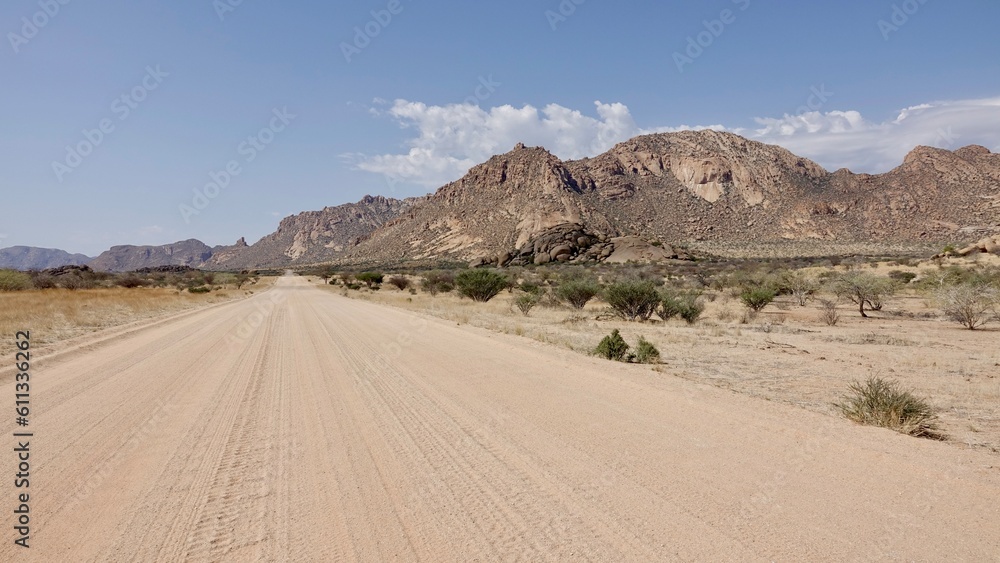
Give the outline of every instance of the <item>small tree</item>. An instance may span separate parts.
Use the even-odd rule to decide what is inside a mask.
[[[621,336],[618,329],[614,329],[610,335],[603,338],[594,351],[594,354],[609,360],[624,362],[628,360],[628,351],[630,347]]]
[[[595,282],[588,280],[571,280],[561,284],[555,291],[556,296],[561,300],[566,302],[576,309],[583,309],[590,300],[600,293],[600,286]]]
[[[530,312],[539,302],[541,298],[539,293],[522,293],[515,298],[514,303],[517,308],[524,316],[528,316]]]
[[[806,307],[808,300],[819,288],[819,284],[815,279],[800,272],[791,272],[785,278],[784,283],[788,290],[796,300],[799,306]]]
[[[981,285],[959,285],[939,290],[936,295],[941,307],[948,319],[960,324],[970,330],[974,330],[998,316],[998,308],[1000,308],[1000,292],[991,286]]]
[[[356,275],[355,278],[360,282],[364,283],[369,289],[373,289],[381,284],[384,279],[384,275],[380,272],[363,272]]]
[[[870,310],[881,310],[884,300],[896,291],[896,284],[892,279],[878,276],[866,272],[852,271],[836,277],[831,284],[832,291],[840,297],[845,297],[857,304],[862,317],[867,318],[865,310],[866,305]]]
[[[411,284],[410,279],[404,276],[399,275],[393,276],[388,279],[388,283],[401,291],[403,291],[409,288]]]
[[[33,284],[32,279],[28,274],[13,270],[0,270],[0,291],[19,291],[33,289]]]
[[[487,269],[464,270],[455,277],[456,286],[461,295],[468,297],[477,302],[487,302],[509,286],[510,282],[506,276],[495,271]]]
[[[777,294],[776,290],[772,287],[764,285],[745,289],[741,292],[740,297],[741,301],[751,310],[756,313],[762,310],[774,300]]]
[[[629,321],[641,321],[648,320],[652,315],[660,302],[660,297],[653,282],[647,281],[630,280],[611,284],[604,290],[604,299],[618,316]]]
[[[438,293],[446,293],[452,291],[455,286],[455,278],[450,272],[442,271],[434,271],[426,273],[421,282],[421,289],[435,297]]]

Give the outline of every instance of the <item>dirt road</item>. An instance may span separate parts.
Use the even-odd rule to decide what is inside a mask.
[[[14,413],[3,415],[3,472],[0,561],[401,561],[918,560],[984,561],[1000,559],[1000,458],[950,445],[920,440],[694,384],[642,367],[613,364],[523,339],[471,329],[332,294],[289,276],[266,293],[174,319],[40,365],[32,376],[31,549],[14,546]],[[13,380],[7,376],[0,385],[2,404],[13,404]]]

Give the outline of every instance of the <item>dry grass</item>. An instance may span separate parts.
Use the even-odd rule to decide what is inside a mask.
[[[15,292],[0,292],[0,334],[11,336],[0,341],[0,356],[7,357],[14,351],[12,335],[18,331],[31,330],[33,348],[43,350],[77,337],[102,330],[214,303],[235,299],[270,284],[274,280],[265,280],[254,286],[244,286],[243,290],[223,289],[205,294],[193,294],[165,288],[113,288],[71,291],[63,289],[34,290]]]

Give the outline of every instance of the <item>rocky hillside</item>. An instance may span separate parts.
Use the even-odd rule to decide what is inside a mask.
[[[157,246],[133,246],[129,245],[115,246],[102,254],[87,264],[91,269],[99,271],[118,272],[133,271],[141,268],[165,265],[187,266],[194,268],[198,268],[205,264],[212,256],[214,250],[200,241],[193,239],[167,245]]]
[[[0,249],[0,269],[13,269],[25,271],[30,270],[41,270],[70,265],[82,265],[88,263],[92,258],[81,254],[71,254],[62,250],[20,246]]]
[[[209,268],[230,270],[260,267],[278,267],[335,260],[372,232],[409,209],[419,199],[399,200],[377,196],[367,196],[358,202],[306,212],[283,219],[276,232],[266,236],[253,245],[230,249],[224,252],[216,252],[206,264]]]
[[[598,241],[624,238],[662,244],[690,241],[753,241],[812,240],[865,241],[975,240],[1000,228],[1000,156],[976,145],[954,151],[917,147],[900,167],[881,175],[854,174],[846,170],[831,172],[778,146],[763,144],[728,133],[701,131],[642,136],[620,144],[595,158],[564,162],[541,148],[518,147],[473,168],[464,178],[445,186],[372,234],[344,255],[344,262],[386,262],[443,258],[500,262],[509,256],[534,259],[565,245],[568,239],[540,249],[536,241],[553,239],[552,231],[579,232],[589,246],[558,250],[565,261],[583,258]]]

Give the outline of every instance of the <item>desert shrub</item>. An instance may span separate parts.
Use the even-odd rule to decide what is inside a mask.
[[[746,288],[740,293],[740,298],[744,305],[751,310],[757,312],[761,311],[775,299],[777,292],[773,287],[766,285],[758,285],[760,286]]]
[[[210,285],[214,284],[216,279],[216,274],[212,272],[205,272],[202,274],[202,278],[205,284]]]
[[[148,281],[138,276],[126,274],[115,281],[116,285],[125,288],[136,288],[145,286],[149,284]]]
[[[346,282],[345,285],[347,289],[356,291],[361,289],[361,284],[354,282]]]
[[[451,272],[441,271],[431,271],[424,275],[421,281],[421,288],[428,293],[435,297],[438,293],[446,293],[452,291],[455,286],[455,278]]]
[[[199,286],[195,287],[191,287],[188,291],[193,294],[205,294],[211,292],[211,288],[206,286]]]
[[[788,293],[794,297],[799,305],[804,307],[807,303],[809,298],[819,290],[819,284],[817,280],[800,272],[790,272],[784,276],[783,283]]]
[[[900,388],[898,382],[871,376],[866,382],[853,382],[849,388],[849,395],[840,403],[835,404],[846,417],[860,424],[884,427],[906,434],[920,437],[939,438],[936,410],[924,399],[917,397],[910,391]]]
[[[696,298],[692,299],[684,300],[682,309],[680,313],[681,318],[688,324],[695,324],[705,310],[705,304],[699,299]]]
[[[644,321],[650,318],[660,302],[660,297],[653,282],[636,280],[629,280],[610,284],[604,290],[604,299],[618,316],[629,321]]]
[[[475,269],[460,272],[455,279],[456,286],[460,294],[477,302],[487,302],[509,286],[510,282],[506,276],[493,270],[485,269]]]
[[[520,290],[526,293],[537,294],[542,294],[544,290],[543,287],[538,284],[528,281],[523,281],[517,286]]]
[[[907,272],[899,270],[893,270],[887,273],[889,278],[897,282],[901,285],[906,285],[913,281],[918,275],[912,272]]]
[[[635,348],[634,357],[636,362],[644,364],[652,364],[659,363],[661,356],[659,350],[651,343],[644,338],[640,336],[639,340]]]
[[[530,312],[539,302],[541,298],[540,293],[520,293],[514,300],[514,304],[523,315],[528,316]]]
[[[398,276],[393,276],[388,279],[388,283],[401,291],[403,291],[409,288],[411,284],[410,279],[404,276],[396,275]]]
[[[73,275],[64,275],[58,277],[58,282],[60,287],[70,290],[77,290],[92,289],[96,287],[96,282],[91,279],[72,274]]]
[[[840,321],[840,316],[837,308],[838,304],[837,300],[825,299],[821,299],[820,318],[821,321],[828,326],[834,326]]]
[[[14,270],[0,270],[0,291],[19,291],[33,289],[33,283],[30,275]]]
[[[658,317],[665,321],[678,316],[685,320],[689,324],[693,324],[699,319],[705,308],[704,304],[700,298],[700,293],[690,291],[686,292],[680,292],[673,290],[667,290],[661,293],[659,302],[655,310]]]
[[[618,329],[614,329],[611,334],[603,338],[594,351],[594,354],[609,360],[618,361],[625,361],[629,360],[628,353],[630,347],[621,336]]]
[[[32,284],[35,289],[51,289],[57,287],[57,279],[53,276],[48,274],[38,273],[32,276]]]
[[[1000,307],[1000,292],[991,286],[979,285],[959,285],[941,289],[935,294],[942,310],[948,319],[960,324],[970,330],[974,330],[993,319],[997,318]]]
[[[355,279],[365,284],[369,289],[373,289],[383,283],[384,275],[380,272],[363,272],[355,275]]]
[[[596,282],[589,280],[572,280],[562,283],[555,291],[555,295],[561,300],[566,302],[576,309],[583,309],[589,301],[600,293],[600,287]]]
[[[853,271],[842,274],[831,281],[831,291],[840,297],[845,297],[858,305],[861,316],[867,318],[865,310],[866,305],[870,310],[881,310],[885,298],[890,296],[897,290],[896,282],[889,278],[877,276],[866,272]]]

